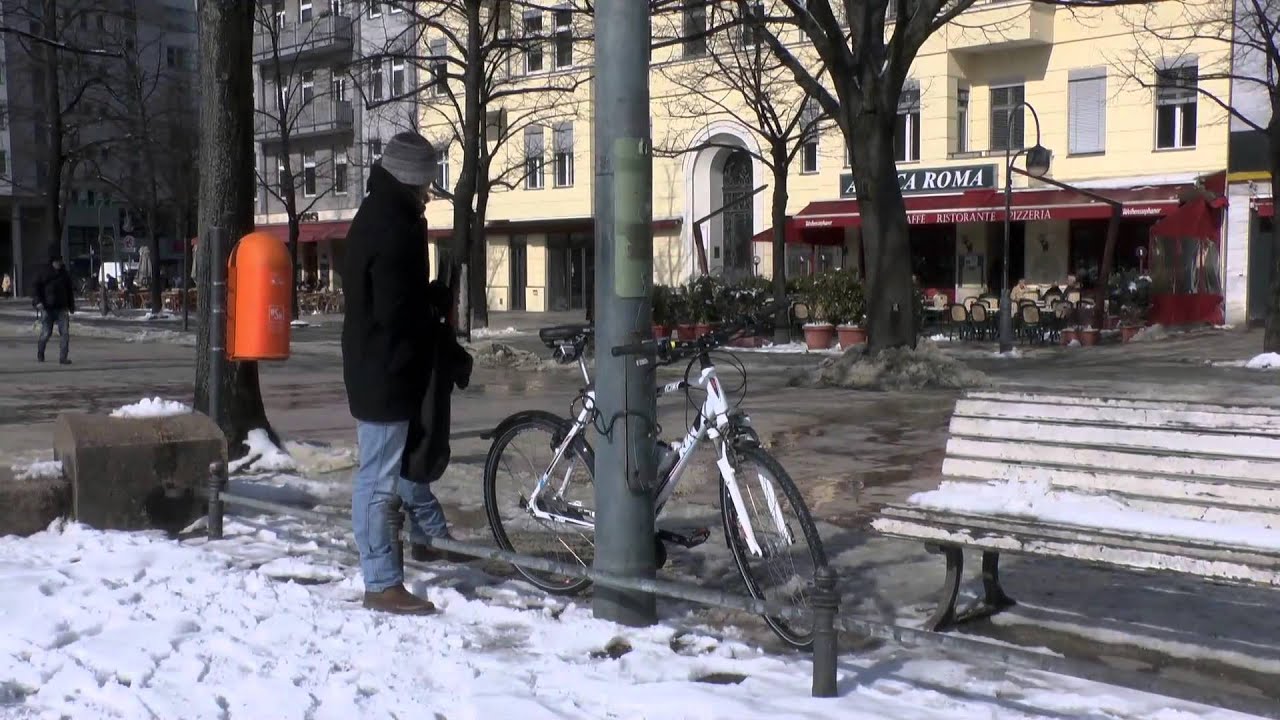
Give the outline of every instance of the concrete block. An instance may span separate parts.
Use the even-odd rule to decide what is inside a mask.
[[[70,485],[65,478],[40,478],[19,480],[11,477],[8,467],[0,469],[0,536],[11,535],[27,536],[46,529],[53,521],[70,513],[71,501]]]
[[[210,463],[227,460],[226,439],[211,419],[199,412],[158,418],[116,418],[101,415],[65,414],[59,417],[54,430],[54,450],[71,485],[71,513],[74,520],[99,529],[134,530],[153,528],[177,532],[203,514],[205,504],[197,490],[206,486]]]

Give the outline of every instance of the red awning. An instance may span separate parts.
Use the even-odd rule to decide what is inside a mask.
[[[786,245],[800,244],[804,244],[811,241],[806,240],[799,230],[796,223],[793,219],[788,218],[784,226],[784,241]],[[768,244],[773,242],[773,227],[765,229],[753,236],[752,243],[764,243]]]
[[[1000,222],[1004,220],[1004,197],[1000,190],[976,190],[952,195],[906,196],[909,224],[948,224],[978,222]],[[1016,190],[1012,196],[1012,221],[1091,219],[1104,219],[1110,217],[1110,206],[1071,191],[1056,189]],[[1179,186],[1157,186],[1144,188],[1093,191],[1125,204],[1122,211],[1124,217],[1161,217],[1177,207]],[[856,227],[862,223],[856,199],[812,202],[794,217],[801,229],[832,227]]]
[[[350,226],[350,221],[328,221],[326,222],[307,222],[301,223],[298,241],[302,243],[314,243],[323,240],[341,239],[345,238]],[[283,242],[288,242],[289,229],[287,224],[257,225],[254,230],[272,234]]]
[[[1254,209],[1260,217],[1274,217],[1275,213],[1275,204],[1274,200],[1254,200]]]
[[[1215,206],[1222,207],[1219,202],[1196,199],[1186,203],[1151,227],[1151,237],[1168,237],[1177,238],[1186,237],[1218,241],[1219,237],[1219,213],[1214,212]]]

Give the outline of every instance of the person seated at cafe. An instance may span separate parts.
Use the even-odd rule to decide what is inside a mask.
[[[1015,287],[1011,290],[1010,295],[1011,299],[1014,303],[1018,303],[1025,299],[1032,299],[1034,292],[1029,287],[1025,278],[1021,278]]]

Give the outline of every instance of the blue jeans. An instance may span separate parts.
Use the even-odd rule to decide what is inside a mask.
[[[69,333],[69,321],[70,315],[67,310],[46,310],[42,317],[42,326],[38,341],[38,355],[39,359],[44,359],[47,344],[52,335],[56,324],[59,335],[60,345],[59,349],[61,361],[68,359],[70,338]]]
[[[410,482],[400,476],[401,461],[408,433],[408,422],[376,423],[357,421],[359,467],[354,477],[352,500],[352,521],[366,592],[378,592],[403,583],[403,568],[392,552],[392,538],[386,514],[393,493],[398,493],[408,516],[410,542],[420,543],[427,537],[446,537],[448,531],[443,509],[427,484]]]

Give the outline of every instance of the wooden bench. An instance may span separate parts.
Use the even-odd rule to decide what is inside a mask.
[[[1194,576],[1221,583],[1280,588],[1280,407],[1200,404],[1129,398],[1099,398],[972,391],[956,403],[943,468],[944,483],[938,491],[914,495],[907,503],[885,506],[872,526],[885,535],[923,541],[930,551],[946,556],[946,578],[928,629],[939,630],[994,613],[1015,603],[1000,588],[999,555],[1005,553],[1072,559],[1097,565]],[[966,609],[956,612],[965,548],[982,551],[983,597]]]

